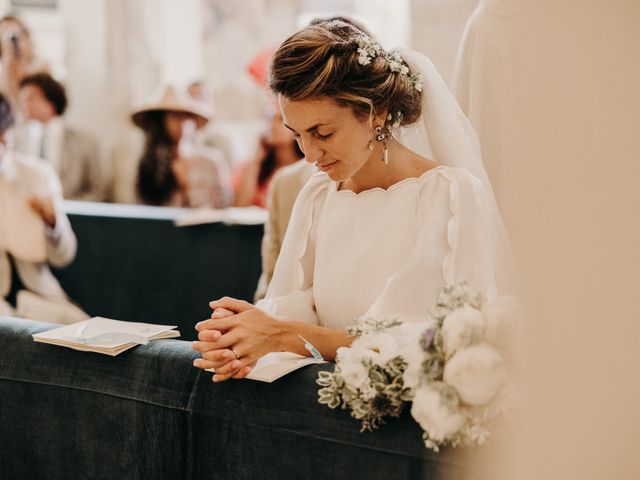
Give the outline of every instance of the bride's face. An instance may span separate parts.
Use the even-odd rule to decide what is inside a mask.
[[[368,147],[374,136],[368,118],[360,119],[355,116],[351,108],[340,106],[329,99],[323,98],[293,101],[280,96],[280,105],[285,126],[291,130],[308,162],[317,164],[319,169],[326,172],[332,180],[341,182],[352,178],[373,156],[373,152]],[[375,118],[373,125],[383,124],[380,118]]]

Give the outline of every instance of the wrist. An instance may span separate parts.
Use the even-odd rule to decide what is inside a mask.
[[[277,350],[283,352],[285,351],[304,354],[304,349],[298,347],[302,347],[302,343],[299,338],[297,330],[293,322],[282,320],[275,320],[278,325],[276,326],[277,330],[276,338],[277,338]]]

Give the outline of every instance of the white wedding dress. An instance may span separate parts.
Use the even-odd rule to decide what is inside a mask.
[[[257,306],[276,316],[306,321],[328,327],[341,329],[355,324],[359,318],[394,319],[405,321],[424,321],[435,306],[436,294],[444,284],[467,280],[473,289],[485,293],[496,285],[495,279],[492,228],[486,214],[487,193],[481,182],[465,168],[440,166],[426,172],[419,177],[406,179],[385,190],[377,188],[357,194],[348,190],[337,191],[337,185],[324,172],[314,175],[298,197],[272,282],[264,299]]]
[[[346,328],[364,317],[380,320],[424,321],[434,308],[437,294],[442,286],[466,280],[472,290],[489,296],[514,292],[515,268],[508,240],[481,157],[477,135],[429,59],[417,51],[400,50],[412,74],[419,74],[422,81],[422,112],[417,122],[401,129],[395,136],[398,141],[414,152],[439,164],[419,177],[405,179],[386,190],[376,188],[359,193],[337,189],[337,185],[325,173],[318,173],[310,179],[298,197],[266,297],[256,305],[272,315],[310,322],[333,328]]]

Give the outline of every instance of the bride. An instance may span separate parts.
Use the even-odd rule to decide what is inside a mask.
[[[337,348],[352,343],[345,329],[362,318],[423,322],[435,302],[435,296],[442,286],[465,280],[473,290],[488,293],[509,290],[507,278],[511,263],[507,239],[481,159],[475,133],[428,58],[413,51],[385,51],[372,38],[349,22],[334,19],[303,28],[285,41],[272,58],[271,88],[278,96],[284,122],[299,143],[307,161],[315,163],[320,171],[309,180],[297,199],[267,297],[255,305],[228,297],[211,302],[212,318],[196,325],[199,340],[192,346],[203,355],[193,363],[198,368],[215,368],[214,381],[245,377],[258,358],[272,351],[288,351],[309,356],[304,340],[309,342],[327,359],[334,359]]]

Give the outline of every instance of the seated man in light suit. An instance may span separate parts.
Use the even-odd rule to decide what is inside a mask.
[[[97,143],[91,135],[67,124],[63,116],[67,107],[67,99],[65,87],[47,73],[37,73],[21,78],[18,96],[19,104],[26,121],[16,132],[15,150],[46,160],[53,166],[61,181],[64,199],[91,201],[105,201],[110,194],[111,186],[100,159]]]
[[[61,322],[70,322],[86,318],[86,314],[70,302],[57,280],[50,270],[48,264],[58,267],[66,266],[74,259],[76,252],[76,239],[67,217],[62,209],[62,189],[56,174],[51,165],[41,160],[11,150],[11,128],[15,122],[8,100],[0,93],[0,223],[2,227],[0,238],[0,315],[13,314],[28,316],[34,319]],[[17,205],[29,214],[29,206],[42,219],[44,239],[20,238],[17,244],[8,240],[8,233],[24,227],[20,223],[26,223],[25,219],[18,219],[12,224],[7,224],[14,216]],[[39,255],[22,248],[24,243],[39,245],[38,240],[44,241],[44,261],[39,262],[26,260],[29,255]],[[18,287],[12,288],[12,263],[17,274],[17,278],[25,290],[17,293],[17,311],[13,310],[11,303]],[[21,293],[25,304],[20,306]],[[37,311],[39,315],[28,315]],[[14,255],[17,249],[22,250]]]

